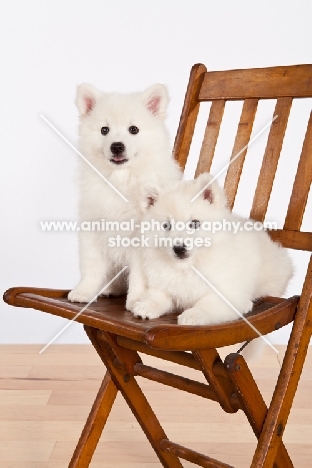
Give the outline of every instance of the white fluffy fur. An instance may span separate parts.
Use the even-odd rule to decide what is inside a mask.
[[[166,181],[181,179],[181,172],[171,155],[169,136],[164,121],[169,100],[166,87],[159,84],[154,85],[140,93],[124,94],[109,94],[100,92],[90,84],[81,84],[77,89],[76,104],[80,114],[80,124],[79,128],[80,142],[79,148],[82,154],[129,200],[128,204],[91,168],[84,161],[80,161],[80,221],[126,221],[131,219],[140,220],[142,208],[141,202],[145,187],[155,183],[157,187]],[[108,247],[108,237],[123,233],[106,232],[88,232],[80,231],[79,243],[81,280],[68,296],[71,301],[88,302],[128,263],[128,252],[126,248]],[[127,161],[118,165],[111,161],[112,157],[111,144],[118,141],[126,145],[122,157]],[[118,294],[126,291],[126,274],[105,290],[105,294]],[[129,126],[136,126],[140,131],[136,134],[129,133]],[[101,133],[101,127],[110,128],[106,136]]]
[[[191,235],[184,232],[178,232],[173,230],[156,232],[158,236],[175,238],[201,236],[202,238],[211,237],[211,247],[196,247],[188,251],[188,257],[181,259],[176,257],[172,247],[155,247],[152,241],[149,248],[141,249],[137,254],[130,274],[136,277],[131,281],[128,295],[127,306],[136,316],[152,319],[158,317],[175,308],[182,310],[177,322],[182,325],[207,325],[236,320],[239,315],[204,282],[190,266],[194,266],[241,314],[246,314],[252,307],[252,300],[266,295],[275,296],[282,296],[292,273],[292,265],[286,250],[271,240],[266,232],[239,230],[236,234],[232,231],[206,232],[200,228]],[[219,221],[223,219],[230,221],[247,221],[231,213],[227,207],[224,193],[215,181],[193,203],[189,202],[211,179],[210,174],[204,174],[195,180],[177,182],[170,188],[160,193],[156,202],[146,213],[145,219],[166,222],[170,220],[188,222],[195,219],[201,221]]]

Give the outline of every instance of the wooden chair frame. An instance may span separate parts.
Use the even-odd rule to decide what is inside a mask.
[[[224,411],[231,413],[241,410],[245,413],[258,441],[251,468],[289,468],[293,466],[282,439],[307,352],[312,332],[312,262],[311,256],[301,295],[286,299],[265,298],[257,302],[247,318],[264,335],[293,321],[293,327],[272,400],[268,409],[243,357],[237,353],[229,354],[223,362],[215,349],[254,338],[258,335],[242,320],[220,325],[200,327],[178,326],[176,320],[177,314],[173,313],[152,321],[143,321],[135,318],[124,309],[125,297],[100,298],[79,315],[77,321],[83,323],[91,342],[105,365],[107,371],[69,466],[71,468],[84,468],[88,467],[117,394],[119,390],[137,419],[164,468],[181,468],[180,457],[203,467],[231,468],[229,465],[169,441],[135,378],[141,376],[218,402]],[[243,107],[231,159],[249,143],[251,133],[259,99],[277,99],[274,115],[278,116],[271,126],[251,210],[251,218],[264,221],[293,98],[312,97],[312,65],[304,65],[218,72],[207,72],[205,65],[197,64],[192,68],[174,148],[175,157],[184,169],[188,157],[200,104],[203,100],[212,102],[204,139],[195,176],[210,170],[219,133],[225,102],[229,100],[244,100]],[[312,233],[300,231],[312,178],[312,117],[310,117],[283,229],[270,232],[271,237],[289,248],[312,251]],[[66,291],[31,288],[12,288],[5,293],[4,300],[14,306],[29,307],[71,319],[82,309],[82,305],[68,302]],[[203,372],[208,384],[201,383],[144,365],[138,352],[158,357]],[[229,167],[225,181],[225,188],[230,206],[233,206],[247,150],[246,148]]]

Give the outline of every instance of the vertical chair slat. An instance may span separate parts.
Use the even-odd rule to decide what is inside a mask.
[[[272,188],[280,154],[286,129],[289,114],[292,103],[292,97],[278,98],[275,108],[274,115],[278,117],[272,122],[260,172],[257,186],[253,201],[250,217],[262,222],[265,216]]]
[[[294,183],[289,205],[284,225],[284,229],[289,230],[300,230],[301,225],[307,201],[312,178],[312,160],[311,156],[312,152],[312,112],[310,116],[302,150]]]
[[[234,144],[231,157],[231,162],[227,172],[224,186],[226,193],[229,207],[232,209],[233,207],[242,170],[248,148],[247,147],[250,137],[258,104],[258,99],[246,99],[244,102],[242,111]]]
[[[225,100],[217,100],[212,102],[203,142],[195,174],[195,177],[197,177],[204,172],[209,172],[213,158],[221,124],[224,111],[225,104]]]
[[[197,64],[192,67],[189,82],[186,93],[178,129],[175,140],[173,152],[175,158],[179,163],[180,167],[184,169],[187,160],[192,139],[199,109],[200,104],[198,98],[204,76],[207,70],[205,66],[201,64]]]

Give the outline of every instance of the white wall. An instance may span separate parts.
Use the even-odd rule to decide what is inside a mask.
[[[167,0],[67,1],[13,0],[2,6],[0,34],[1,54],[1,149],[1,262],[1,291],[16,285],[58,288],[72,288],[79,279],[76,233],[42,233],[38,221],[50,219],[75,219],[77,212],[77,195],[74,179],[77,155],[38,117],[40,113],[46,115],[72,142],[76,143],[77,112],[73,103],[76,85],[84,81],[91,82],[102,90],[126,92],[143,89],[155,82],[167,83],[171,97],[168,124],[173,137],[175,133],[191,65],[197,62],[205,63],[210,70],[307,63],[311,62],[311,0],[292,1],[272,0],[258,1]],[[0,303],[0,343],[47,343],[66,322],[36,311],[13,308]],[[58,342],[87,342],[79,324],[73,324]],[[299,253],[294,257],[299,275],[289,288],[289,294],[297,293],[307,256]],[[284,342],[288,332],[283,330],[272,338],[276,342]],[[268,113],[264,113],[256,128],[268,119]],[[282,172],[283,177],[288,175],[288,162]]]

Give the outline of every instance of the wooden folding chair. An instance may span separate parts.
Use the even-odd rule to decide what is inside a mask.
[[[218,402],[224,411],[231,413],[243,410],[258,440],[251,466],[255,468],[266,467],[288,468],[293,466],[282,439],[308,348],[312,327],[311,293],[312,289],[312,265],[311,257],[301,295],[286,299],[266,298],[258,301],[247,317],[252,325],[264,335],[293,322],[292,331],[270,406],[267,407],[243,357],[236,353],[229,354],[223,362],[215,349],[257,338],[256,332],[241,319],[217,326],[178,326],[175,312],[155,320],[145,321],[136,318],[125,310],[125,297],[100,298],[86,309],[78,318],[103,362],[107,371],[69,466],[71,468],[84,468],[88,467],[118,391],[122,393],[164,467],[177,468],[182,466],[180,457],[203,467],[231,467],[226,464],[172,442],[167,437],[135,378],[141,376]],[[251,218],[264,221],[293,98],[312,98],[312,65],[306,65],[213,72],[207,72],[204,65],[198,64],[192,68],[174,148],[175,156],[183,168],[186,163],[200,105],[204,101],[212,101],[204,139],[195,176],[210,170],[226,101],[237,100],[244,101],[231,159],[249,143],[259,99],[277,99],[274,113],[277,117],[271,126],[251,210]],[[312,251],[312,232],[300,232],[312,176],[312,119],[310,115],[283,229],[271,232],[272,238],[288,248]],[[29,288],[8,289],[4,297],[7,303],[20,307],[28,307],[71,319],[82,309],[83,305],[67,302],[67,291]],[[138,352],[154,356],[202,371],[208,384],[200,383],[144,365]],[[233,206],[247,149],[228,167],[225,186],[230,206]]]

